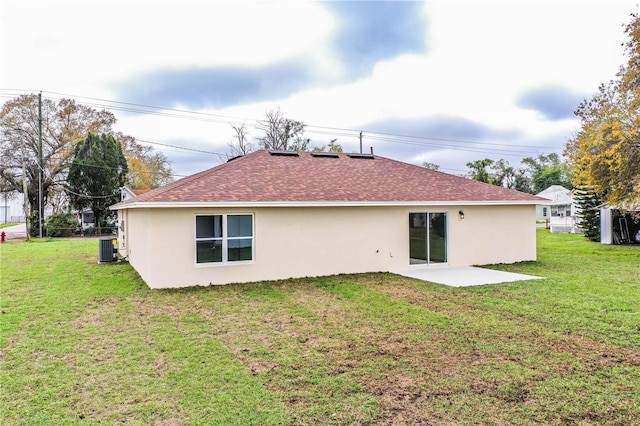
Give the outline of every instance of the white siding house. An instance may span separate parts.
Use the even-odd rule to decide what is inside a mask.
[[[15,192],[4,192],[0,194],[0,223],[21,223],[25,222],[25,219],[23,207],[23,198],[22,194]]]
[[[554,185],[535,195],[537,196],[549,200],[536,206],[536,220],[548,222],[551,232],[557,232],[572,233],[581,232],[576,223],[576,219],[578,208],[574,200],[570,190],[559,185]]]

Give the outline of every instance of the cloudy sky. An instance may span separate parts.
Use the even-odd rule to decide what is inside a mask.
[[[70,97],[84,104],[112,110],[119,120],[116,129],[151,144],[169,157],[177,174],[185,175],[217,165],[233,135],[231,125],[245,123],[252,137],[259,134],[254,125],[270,110],[279,108],[285,116],[304,122],[313,144],[322,145],[335,138],[348,151],[359,151],[358,133],[362,130],[364,150],[411,163],[434,162],[450,173],[465,174],[467,161],[484,158],[505,159],[517,166],[522,157],[561,151],[566,141],[579,127],[572,113],[582,99],[590,97],[601,83],[611,80],[625,60],[621,44],[627,39],[622,28],[638,10],[637,0],[586,0],[371,2],[148,0],[68,1],[58,0],[3,0],[0,6],[1,47],[0,98],[3,102],[22,93],[43,92],[43,96],[55,99]]]

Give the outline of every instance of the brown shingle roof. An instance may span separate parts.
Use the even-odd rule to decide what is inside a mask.
[[[141,195],[149,191],[149,189],[131,189],[131,193],[132,192],[137,196]]]
[[[248,203],[289,202],[293,203],[316,202],[475,202],[521,202],[534,203],[543,200],[532,195],[491,185],[378,156],[363,156],[371,158],[363,158],[341,153],[334,157],[319,156],[308,152],[300,152],[295,155],[274,155],[268,150],[260,150],[199,173],[118,204],[116,208],[139,203]]]

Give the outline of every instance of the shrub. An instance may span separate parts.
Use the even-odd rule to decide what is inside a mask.
[[[58,214],[52,216],[48,218],[45,225],[46,229],[46,233],[48,237],[68,237],[72,235],[75,228],[78,224],[76,219],[74,215],[66,214]]]

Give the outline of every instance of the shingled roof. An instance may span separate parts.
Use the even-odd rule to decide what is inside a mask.
[[[532,195],[491,185],[378,156],[364,154],[289,152],[259,150],[115,205],[114,209],[138,207],[166,206],[172,204],[179,206],[190,205],[271,204],[367,204],[372,203],[387,204],[426,203],[465,204],[536,204],[546,200]]]

